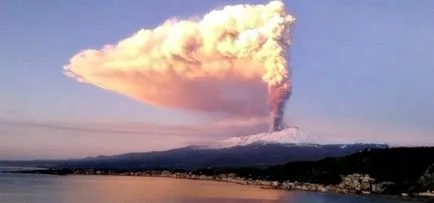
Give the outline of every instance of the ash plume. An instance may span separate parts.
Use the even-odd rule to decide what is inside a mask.
[[[214,10],[205,15],[199,20],[184,20],[172,19],[153,29],[141,29],[130,37],[124,39],[113,45],[106,45],[98,50],[89,49],[81,51],[71,58],[69,64],[64,66],[64,73],[80,82],[89,84],[130,97],[145,103],[161,107],[216,113],[220,113],[247,118],[271,114],[272,119],[271,129],[274,131],[282,128],[282,121],[285,104],[291,94],[290,71],[287,59],[287,52],[290,45],[290,27],[296,19],[285,11],[284,4],[280,1],[272,1],[265,5],[241,5],[227,6],[220,10]],[[269,110],[266,109],[267,96]]]
[[[270,111],[271,124],[270,128],[270,132],[278,131],[284,128],[283,123],[283,118],[286,101],[289,99],[291,92],[291,87],[290,83],[284,83],[282,84],[269,86],[269,104],[271,112]]]

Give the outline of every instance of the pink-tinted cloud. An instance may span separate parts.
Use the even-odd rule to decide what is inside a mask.
[[[216,10],[206,14],[200,21],[186,20],[170,20],[154,29],[142,30],[114,45],[107,45],[99,50],[84,50],[72,57],[69,64],[64,67],[66,75],[81,82],[95,85],[104,89],[122,94],[151,105],[157,106],[215,113],[224,113],[231,116],[248,117],[254,117],[267,115],[267,91],[273,101],[269,102],[273,114],[284,113],[275,109],[281,107],[289,95],[291,88],[289,79],[290,75],[286,58],[287,49],[290,43],[289,29],[294,20],[292,16],[286,13],[282,1],[273,1],[265,5],[244,5],[228,6],[221,10]]]

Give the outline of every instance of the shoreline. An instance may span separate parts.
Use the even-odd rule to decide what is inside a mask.
[[[270,190],[301,192],[309,192],[340,195],[375,198],[382,199],[399,200],[407,202],[428,202],[433,201],[434,198],[430,197],[416,196],[405,196],[390,194],[380,194],[361,191],[356,192],[354,191],[346,191],[338,190],[336,186],[331,185],[327,186],[319,184],[286,181],[282,182],[266,180],[261,180],[245,179],[240,177],[223,175],[215,176],[200,175],[189,173],[175,173],[160,171],[156,173],[155,171],[135,172],[113,172],[93,170],[70,170],[69,173],[59,170],[43,169],[41,170],[6,171],[0,171],[0,173],[15,173],[28,174],[51,175],[64,176],[68,175],[81,176],[124,176],[137,177],[160,178],[175,179],[199,181],[207,181],[236,184],[240,185],[256,187],[261,189]]]
[[[114,176],[123,177],[133,177],[156,178],[169,179],[190,180],[195,181],[216,182],[228,184],[233,184],[257,188],[265,190],[271,190],[289,192],[294,192],[317,193],[328,194],[348,196],[362,197],[366,197],[378,199],[400,200],[406,202],[425,203],[431,199],[422,197],[405,197],[397,195],[379,194],[372,194],[374,193],[366,194],[346,193],[331,191],[316,191],[312,190],[292,189],[284,189],[280,188],[268,187],[258,185],[250,184],[246,184],[228,181],[215,179],[206,179],[184,178],[171,177],[161,176],[139,176],[117,175],[87,175],[73,174],[76,176],[109,176],[116,177]]]

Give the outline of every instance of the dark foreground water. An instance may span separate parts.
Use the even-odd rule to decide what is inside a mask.
[[[165,203],[178,202],[227,202],[231,203],[250,202],[276,202],[299,203],[402,203],[402,202],[383,199],[318,193],[291,192],[272,190],[266,190],[253,187],[227,183],[217,182],[174,179],[141,177],[101,176],[55,176],[45,175],[0,173],[0,203],[136,203],[161,202]],[[0,167],[0,171],[6,169]]]

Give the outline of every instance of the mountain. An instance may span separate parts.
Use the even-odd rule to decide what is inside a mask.
[[[348,141],[330,138],[321,137],[313,134],[301,131],[298,127],[293,127],[291,128],[287,128],[277,132],[261,133],[253,135],[246,136],[234,137],[224,140],[216,142],[204,147],[213,148],[228,148],[240,146],[246,146],[252,144],[277,144],[306,145],[335,145],[340,144],[344,145],[349,144],[355,144]]]
[[[263,167],[297,161],[308,161],[319,160],[328,157],[336,157],[343,156],[371,148],[384,148],[388,146],[383,144],[359,143],[350,143],[340,142],[332,144],[334,141],[309,135],[296,128],[290,128],[277,132],[260,134],[242,137],[235,137],[208,145],[200,146],[191,146],[165,151],[138,153],[131,153],[112,156],[107,156],[89,157],[84,159],[57,161],[42,161],[38,162],[37,166],[48,167],[85,168],[134,169],[140,169],[161,168],[194,169],[208,167]]]

